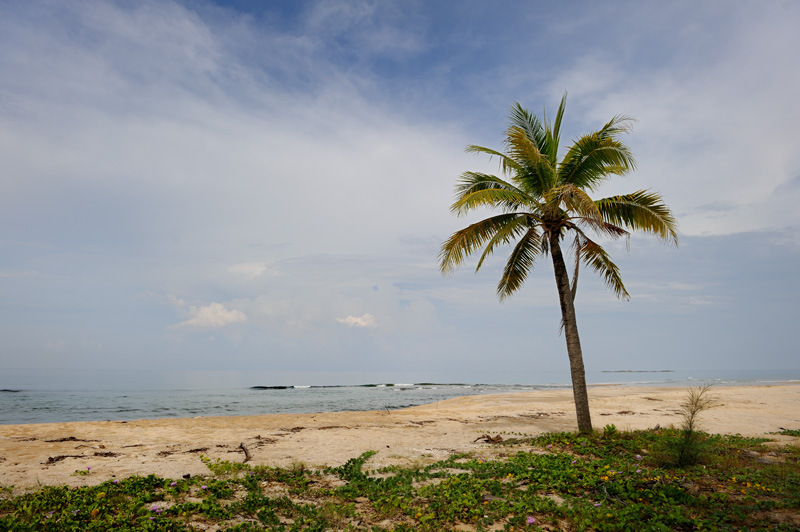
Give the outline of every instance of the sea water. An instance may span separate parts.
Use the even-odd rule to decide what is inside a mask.
[[[410,374],[311,372],[285,373],[267,372],[199,371],[151,372],[147,371],[2,369],[0,375],[0,424],[13,424],[79,421],[124,420],[181,417],[307,413],[358,410],[390,410],[437,402],[459,396],[521,392],[537,390],[570,388],[569,375],[560,373],[541,373],[525,384],[460,382],[437,375],[439,382],[416,380]],[[800,381],[800,370],[767,370],[619,371],[587,371],[587,382],[592,385],[696,386],[705,384],[724,385],[775,384]]]

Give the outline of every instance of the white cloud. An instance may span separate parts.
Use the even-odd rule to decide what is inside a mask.
[[[250,262],[246,263],[240,263],[229,266],[228,272],[233,274],[242,276],[246,278],[251,279],[261,276],[267,269],[267,265],[261,262]]]
[[[167,298],[170,304],[171,304],[177,307],[182,307],[186,305],[186,304],[184,300],[179,298],[173,294],[168,294]]]
[[[726,24],[718,29],[711,46],[703,23],[693,23],[704,31],[689,33],[690,24],[683,27],[684,35],[678,39],[632,34],[628,42],[663,39],[663,55],[644,65],[627,64],[625,54],[600,54],[588,61],[579,58],[553,82],[553,86],[570,94],[567,114],[570,120],[586,119],[586,132],[618,113],[634,115],[638,122],[632,134],[626,138],[638,158],[639,168],[630,179],[611,180],[597,195],[614,194],[647,187],[661,192],[679,219],[681,232],[690,235],[720,235],[794,225],[800,221],[797,211],[775,203],[784,197],[796,202],[800,190],[786,186],[800,171],[800,160],[792,140],[800,109],[787,104],[800,89],[800,76],[795,69],[778,66],[798,63],[800,56],[796,42],[796,17],[776,15],[775,10],[752,6],[725,13]],[[666,7],[663,16],[684,16]],[[641,70],[633,77],[628,65]],[[658,31],[651,24],[640,31]],[[644,20],[656,20],[649,11]],[[776,197],[775,192],[783,186],[784,193]],[[669,29],[683,25],[664,23]]]
[[[187,326],[206,329],[211,328],[217,328],[233,324],[247,321],[247,317],[243,312],[234,309],[232,310],[226,309],[222,304],[214,302],[208,305],[199,307],[191,306],[190,309],[191,318],[176,325],[179,326]]]
[[[337,321],[351,327],[356,327],[377,328],[377,322],[375,317],[368,313],[366,313],[359,317],[353,316],[349,316],[345,318],[336,318],[336,322]]]

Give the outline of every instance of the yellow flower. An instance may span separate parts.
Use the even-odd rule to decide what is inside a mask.
[[[99,509],[94,509],[91,511],[91,515],[93,518],[96,517],[99,513]]]

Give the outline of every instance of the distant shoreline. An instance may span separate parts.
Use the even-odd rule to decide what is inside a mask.
[[[341,388],[371,388],[394,387],[400,388],[409,387],[431,387],[440,386],[447,387],[451,386],[456,387],[468,387],[497,386],[494,384],[486,384],[478,383],[474,384],[458,383],[445,383],[424,382],[420,383],[377,383],[359,384],[308,385],[255,385],[248,388],[254,390],[272,390],[295,389],[310,389]],[[519,385],[523,387],[528,385]]]
[[[236,416],[354,411],[391,411],[419,405],[434,404],[453,397],[539,391],[572,390],[568,381],[545,384],[496,385],[481,383],[467,384],[463,381],[449,383],[431,380],[364,381],[360,384],[324,384],[276,382],[255,377],[239,386],[228,388],[166,389],[133,389],[110,386],[105,389],[79,389],[61,388],[57,382],[52,389],[28,388],[21,383],[2,383],[0,397],[0,426],[19,424],[113,420],[120,421],[226,416]],[[587,384],[590,389],[613,387],[665,387],[681,390],[712,383],[713,387],[800,384],[800,371],[787,372],[782,375],[731,375],[731,380],[718,380],[715,375],[704,378],[701,371],[689,377],[678,370],[596,370]]]
[[[601,373],[675,373],[675,370],[668,370],[663,370],[602,370]]]

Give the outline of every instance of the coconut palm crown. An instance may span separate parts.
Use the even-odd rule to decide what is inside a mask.
[[[618,268],[604,248],[590,237],[628,238],[631,231],[641,231],[678,245],[677,222],[659,194],[646,190],[594,200],[588,195],[612,176],[621,176],[632,172],[636,166],[632,151],[618,138],[631,130],[632,118],[617,115],[601,128],[574,141],[559,162],[558,155],[561,129],[566,103],[566,93],[551,124],[543,114],[541,119],[516,103],[512,106],[504,142],[505,153],[472,144],[466,151],[498,157],[504,179],[490,174],[469,171],[462,174],[456,185],[456,198],[450,210],[461,217],[474,209],[487,208],[499,213],[456,232],[442,244],[439,259],[441,271],[449,274],[475,252],[482,249],[476,272],[499,246],[513,246],[497,288],[498,297],[502,300],[510,296],[521,287],[537,259],[549,255],[553,262],[570,365],[579,431],[592,432],[582,353],[574,307],[579,268],[582,264],[598,273],[612,292],[621,299],[629,299]],[[568,239],[574,262],[571,282],[562,250],[562,242]]]

